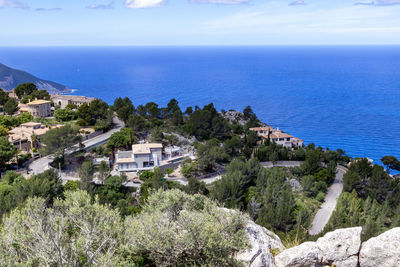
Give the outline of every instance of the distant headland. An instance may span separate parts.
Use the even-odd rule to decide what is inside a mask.
[[[46,80],[41,79],[35,76],[24,71],[11,68],[5,65],[0,63],[0,88],[3,88],[5,90],[11,90],[21,83],[34,83],[39,90],[44,89],[53,94],[62,93],[67,93],[72,91],[64,85],[54,82]]]

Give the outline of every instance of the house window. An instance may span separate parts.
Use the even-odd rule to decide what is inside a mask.
[[[143,167],[153,167],[154,165],[154,161],[151,161],[147,162],[143,162]]]

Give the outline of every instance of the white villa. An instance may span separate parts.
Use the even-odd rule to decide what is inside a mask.
[[[303,140],[286,133],[285,133],[278,129],[280,128],[274,129],[271,127],[267,126],[265,127],[260,127],[250,128],[251,131],[253,131],[257,132],[258,136],[262,138],[263,142],[266,140],[270,140],[270,141],[288,148],[298,147],[302,147],[303,145]]]
[[[127,172],[132,172],[144,170],[151,170],[155,167],[160,166],[162,159],[162,144],[156,143],[145,143],[141,144],[134,144],[131,151],[119,151],[116,155],[116,165],[118,171]]]

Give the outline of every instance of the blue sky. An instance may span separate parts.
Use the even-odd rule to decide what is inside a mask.
[[[68,0],[0,0],[0,46],[34,46],[109,45],[295,45],[376,44],[400,44],[400,0],[245,0]]]

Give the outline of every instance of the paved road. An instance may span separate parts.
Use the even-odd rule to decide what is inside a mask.
[[[266,168],[279,167],[298,167],[301,165],[302,161],[279,161],[274,163],[272,162],[260,162],[260,165]],[[216,176],[198,180],[208,184],[210,184],[221,179],[222,177],[222,175],[214,175]],[[187,185],[188,183],[187,179],[181,178],[183,179],[172,179],[170,180],[175,181],[180,183],[183,185]]]
[[[329,188],[324,201],[314,218],[309,233],[311,235],[316,235],[320,233],[328,222],[336,206],[338,198],[342,192],[343,188],[343,182],[342,184],[343,175],[345,174],[346,170],[343,168],[338,167],[335,179],[333,183]]]
[[[260,162],[260,165],[266,168],[279,167],[299,167],[302,163],[304,161],[280,161],[274,162],[276,163],[269,161],[265,162]]]
[[[114,121],[114,128],[107,132],[90,139],[82,142],[86,149],[99,145],[106,143],[112,134],[119,131],[120,129],[124,127],[124,123],[117,118],[115,116]],[[53,155],[48,155],[50,156],[43,157],[36,160],[30,163],[27,167],[29,171],[30,174],[36,174],[41,173],[46,170],[50,168],[49,164],[53,161],[54,157]],[[78,146],[76,146],[66,152],[66,154],[70,154],[74,152],[78,149]]]

